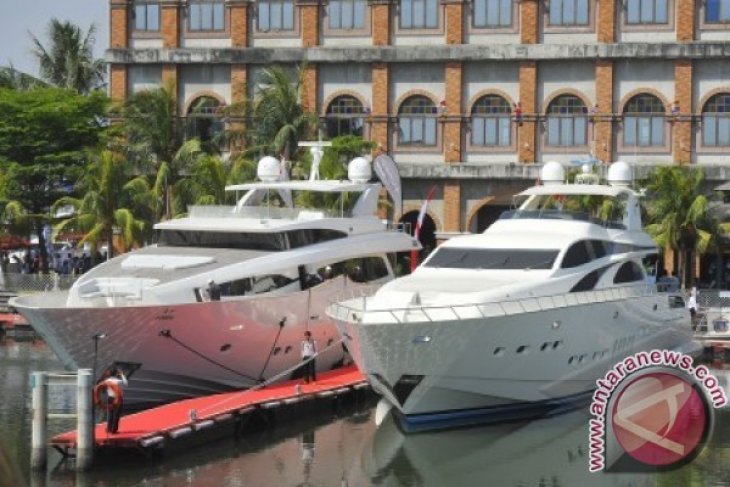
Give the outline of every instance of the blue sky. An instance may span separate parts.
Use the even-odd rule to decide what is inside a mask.
[[[93,22],[96,27],[95,55],[101,58],[108,45],[108,0],[0,0],[2,11],[0,18],[0,65],[13,64],[17,69],[37,75],[37,63],[30,53],[32,45],[28,31],[32,32],[44,42],[48,22],[54,17],[64,20],[69,20],[82,27],[85,31]]]

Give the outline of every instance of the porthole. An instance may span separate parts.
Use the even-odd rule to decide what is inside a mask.
[[[227,352],[232,346],[232,345],[228,343],[223,345],[220,348],[220,352]]]
[[[573,364],[574,360],[575,360],[575,356],[571,356],[568,361],[568,364]]]
[[[292,348],[292,346],[290,345],[286,347],[284,353],[287,354],[291,352]]]
[[[516,349],[516,353],[518,354],[522,354],[527,353],[528,349],[529,351],[529,346],[525,345],[521,345]]]
[[[562,340],[558,340],[558,341],[553,342],[552,346],[553,350],[557,350],[562,344]]]
[[[273,355],[278,355],[281,351],[281,347],[278,347],[278,346],[273,349]]]
[[[331,338],[327,341],[327,345],[328,347],[332,345],[334,341],[335,340]]]
[[[496,356],[502,356],[504,353],[504,347],[497,347],[496,349],[495,347],[493,354]]]
[[[546,342],[541,345],[540,350],[543,351],[547,350],[550,344],[547,342]]]

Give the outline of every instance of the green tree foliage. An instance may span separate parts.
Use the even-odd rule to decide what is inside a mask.
[[[683,285],[690,285],[691,274],[688,270],[691,252],[701,255],[716,245],[721,232],[721,228],[711,211],[708,197],[702,192],[703,173],[701,169],[688,168],[683,166],[663,166],[654,170],[649,179],[647,188],[649,192],[647,206],[650,225],[645,228],[659,247],[673,249],[678,255],[679,278]]]
[[[105,66],[103,60],[93,58],[93,47],[95,40],[95,26],[91,25],[85,34],[78,26],[70,22],[63,22],[54,18],[49,22],[47,35],[49,45],[45,46],[38,38],[31,34],[34,46],[33,52],[39,62],[41,75],[44,80],[58,87],[75,90],[81,93],[88,93],[102,85],[104,80]]]
[[[119,231],[120,238],[125,250],[129,250],[132,246],[144,243],[145,230],[147,223],[136,216],[135,211],[150,204],[149,198],[150,190],[146,180],[142,177],[130,179],[129,166],[121,157],[108,150],[100,151],[97,158],[88,165],[80,183],[83,197],[79,198],[68,196],[58,199],[53,206],[53,211],[65,206],[71,206],[74,210],[74,214],[57,225],[57,231],[70,230],[85,233],[80,243],[88,242],[97,247],[102,241],[107,243],[110,258],[114,256],[113,232],[116,227]]]
[[[293,74],[279,66],[263,69],[257,84],[259,88],[254,99],[251,114],[253,119],[250,124],[249,134],[253,151],[273,154],[288,161],[293,159],[298,149],[298,142],[311,135],[317,124],[317,117],[312,113],[306,112],[301,104],[302,68]]]
[[[15,222],[27,222],[38,235],[44,266],[48,263],[42,232],[43,225],[49,221],[49,207],[58,199],[67,193],[66,184],[77,180],[88,160],[87,149],[98,145],[104,136],[105,130],[102,120],[107,108],[107,99],[104,94],[96,92],[88,96],[79,95],[73,91],[54,88],[39,88],[26,91],[0,89],[0,170],[6,174],[5,187],[1,189],[5,199],[10,202],[10,214]]]
[[[26,73],[17,70],[11,66],[7,67],[0,67],[0,88],[6,88],[18,90],[27,90],[35,88],[47,86],[46,83]]]

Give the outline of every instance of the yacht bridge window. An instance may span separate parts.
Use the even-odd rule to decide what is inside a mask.
[[[306,229],[282,232],[250,233],[220,232],[193,230],[171,230],[166,229],[158,231],[158,246],[220,248],[271,251],[280,251],[292,249],[345,237],[346,233],[328,229]]]
[[[469,248],[443,247],[436,250],[424,265],[425,267],[463,269],[483,269],[502,270],[525,269],[551,269],[559,251],[550,249],[487,249]]]

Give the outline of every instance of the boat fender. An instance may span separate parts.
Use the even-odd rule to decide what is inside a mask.
[[[119,406],[122,399],[122,392],[120,387],[116,383],[110,382],[103,382],[96,385],[93,390],[93,402],[98,407],[105,408],[110,410]],[[102,401],[102,392],[107,392],[109,389],[114,395],[111,402],[107,401]]]

